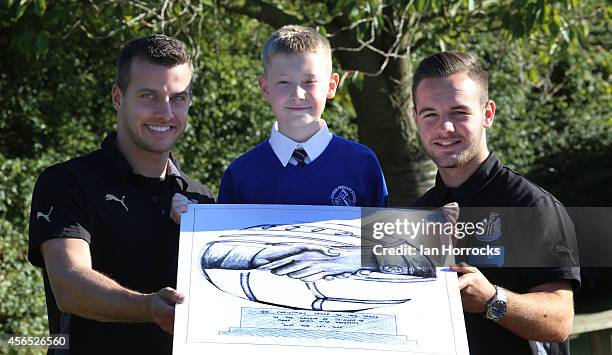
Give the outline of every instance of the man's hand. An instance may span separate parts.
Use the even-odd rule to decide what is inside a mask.
[[[185,296],[181,293],[169,287],[166,287],[151,295],[149,309],[152,320],[161,328],[168,333],[173,334],[175,307],[175,303],[183,303],[185,300]]]
[[[460,274],[459,279],[459,286],[461,293],[461,297],[464,311],[472,313],[484,313],[486,310],[486,304],[495,294],[495,288],[477,268],[469,266],[463,262],[461,266],[451,266],[451,269]]]
[[[185,196],[179,193],[175,193],[172,199],[172,210],[170,215],[172,219],[176,224],[180,224],[181,218],[181,214],[187,212],[188,208],[188,204],[193,203]]]

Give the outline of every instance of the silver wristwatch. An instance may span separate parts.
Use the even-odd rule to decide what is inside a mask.
[[[496,322],[503,318],[506,312],[507,308],[507,300],[506,293],[504,289],[495,285],[494,285],[496,292],[494,296],[487,302],[486,309],[484,316],[488,319],[492,320]]]

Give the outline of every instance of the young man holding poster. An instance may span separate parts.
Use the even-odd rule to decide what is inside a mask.
[[[534,207],[554,211],[555,217],[544,222],[537,231],[531,230],[532,235],[524,235],[522,242],[526,245],[539,242],[528,238],[544,238],[561,236],[572,245],[576,245],[573,226],[564,208],[551,194],[504,166],[487,147],[486,130],[493,125],[496,103],[489,99],[487,75],[472,55],[459,52],[441,52],[426,58],[420,63],[414,75],[412,91],[414,103],[413,116],[424,150],[439,168],[435,186],[413,203],[412,207],[438,207],[450,202],[458,202],[460,208],[479,207]],[[568,337],[573,324],[573,291],[581,285],[578,267],[488,267],[478,268],[466,265],[452,267],[458,274],[471,354],[564,354],[569,353]],[[555,249],[541,250],[541,255],[555,253]],[[470,242],[479,243],[473,238]]]
[[[169,218],[171,197],[178,192],[202,203],[213,202],[209,190],[181,172],[170,151],[184,131],[189,108],[193,69],[190,55],[182,42],[163,35],[152,35],[133,40],[125,44],[118,56],[116,84],[112,88],[112,102],[117,114],[117,131],[108,135],[98,151],[46,168],[37,180],[32,199],[29,242],[29,259],[32,264],[43,268],[50,334],[69,334],[69,347],[55,352],[61,354],[170,354],[172,350],[172,333],[174,318],[174,303],[184,302],[184,296],[175,290],[178,252],[178,226]]]

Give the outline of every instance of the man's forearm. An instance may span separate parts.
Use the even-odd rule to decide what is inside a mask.
[[[85,318],[106,322],[146,322],[151,321],[150,306],[152,294],[144,294],[127,289],[108,277],[94,270],[81,267],[77,267],[59,272],[53,278],[52,287],[58,306],[62,312],[70,313]]]
[[[573,294],[569,279],[544,283],[531,288],[527,293],[519,294],[506,290],[506,302],[507,308],[505,314],[497,323],[524,339],[551,342],[562,342],[570,335],[573,319]],[[466,265],[452,266],[450,267],[459,273],[459,287],[461,291],[462,303],[465,312],[483,314],[487,309],[487,303],[495,294],[495,288],[477,268]]]
[[[573,310],[573,294],[571,289],[561,289],[553,291],[531,291],[530,293],[522,294],[507,292],[507,310],[505,316],[497,323],[516,334],[526,339],[539,341],[558,342],[564,341],[570,334],[572,327],[574,311]]]

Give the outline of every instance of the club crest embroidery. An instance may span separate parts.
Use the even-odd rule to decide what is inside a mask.
[[[497,213],[491,211],[489,217],[482,220],[484,232],[480,233],[476,232],[476,238],[480,241],[493,241],[499,239],[502,235],[501,227],[502,221],[501,216]]]
[[[353,189],[347,186],[341,185],[333,190],[330,197],[333,205],[338,206],[356,206],[356,194]]]

